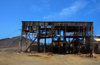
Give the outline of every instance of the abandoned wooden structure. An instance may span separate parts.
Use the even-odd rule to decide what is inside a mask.
[[[92,45],[91,41],[93,37],[93,22],[78,22],[70,21],[72,22],[68,21],[22,21],[22,25],[21,40],[20,44],[21,48],[20,49],[22,50],[23,43],[22,40],[23,42],[23,37],[25,37],[26,46],[24,51],[34,51],[34,47],[35,49],[35,51],[42,52],[47,52],[62,53],[88,53],[92,52],[93,48],[93,43]],[[50,40],[47,40],[48,39]],[[29,41],[30,40],[32,41]]]

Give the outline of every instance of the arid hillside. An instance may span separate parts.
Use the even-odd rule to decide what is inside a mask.
[[[11,38],[0,39],[0,48],[7,47],[13,47],[18,46],[19,40],[20,40],[20,36],[15,37]]]

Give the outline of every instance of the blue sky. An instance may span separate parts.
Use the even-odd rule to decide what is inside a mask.
[[[100,35],[100,28],[99,30],[100,24],[100,0],[0,0],[0,39],[5,38],[10,38],[15,36],[19,36],[21,31],[21,21],[39,21],[37,20],[42,21],[91,21],[89,22],[93,21],[94,23],[94,34],[96,35]]]

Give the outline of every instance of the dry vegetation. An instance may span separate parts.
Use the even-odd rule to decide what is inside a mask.
[[[31,53],[33,54],[29,53],[19,53],[11,52],[13,53],[5,52],[0,52],[0,65],[100,65],[100,55],[95,55],[95,57],[93,58],[89,58],[88,55],[77,55],[71,54],[63,55],[59,54],[61,55],[57,54],[47,53],[46,54],[42,53]]]

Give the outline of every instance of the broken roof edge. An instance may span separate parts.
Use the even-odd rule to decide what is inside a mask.
[[[51,22],[58,23],[67,23],[65,22],[72,23],[94,23],[91,21],[86,22],[88,21],[20,21],[23,22],[30,22],[39,23],[37,22],[41,23],[45,23],[43,22],[47,23]]]

